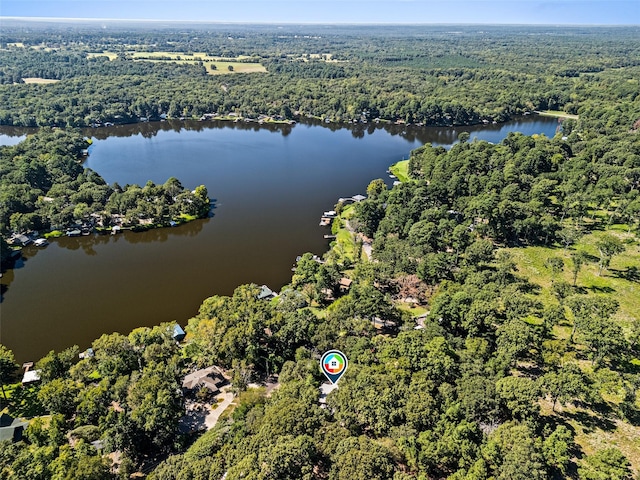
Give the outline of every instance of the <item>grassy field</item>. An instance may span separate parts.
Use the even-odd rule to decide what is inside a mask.
[[[614,229],[610,229],[606,232],[615,235],[625,243],[626,250],[621,254],[613,257],[609,268],[604,270],[598,276],[598,251],[595,245],[604,232],[594,232],[582,237],[577,244],[566,250],[562,248],[534,247],[508,249],[517,263],[518,273],[539,287],[536,297],[545,304],[555,302],[551,286],[553,277],[545,262],[551,257],[560,257],[566,266],[557,278],[571,284],[573,280],[571,271],[572,263],[570,255],[574,252],[581,251],[588,255],[589,261],[583,266],[578,275],[576,287],[580,292],[598,295],[611,295],[619,301],[621,307],[615,317],[626,330],[633,321],[640,321],[640,283],[624,277],[629,267],[640,267],[640,244],[631,234]]]
[[[332,233],[336,235],[336,239],[331,242],[331,248],[339,258],[346,258],[353,262],[356,257],[356,248],[357,246],[354,234],[347,229],[346,222],[354,215],[353,204],[352,204],[343,208],[343,209],[339,217],[334,222],[332,226]],[[336,221],[341,226],[336,228]]]
[[[390,168],[391,173],[397,177],[400,182],[406,182],[410,181],[408,170],[409,160],[402,160],[392,165]]]
[[[267,70],[263,65],[257,62],[250,62],[242,61],[252,58],[245,56],[239,56],[235,58],[231,58],[211,56],[203,52],[199,52],[188,54],[177,52],[170,52],[162,51],[160,52],[127,52],[127,54],[136,61],[141,61],[162,62],[184,64],[195,64],[202,62],[206,69],[208,74],[213,75],[218,75],[236,73],[265,73]],[[88,57],[106,56],[111,60],[117,58],[118,54],[114,52],[104,52],[100,53],[89,53]]]
[[[48,79],[36,77],[29,77],[21,79],[27,84],[51,84],[59,82],[61,80],[53,79]]]
[[[94,53],[89,53],[87,54],[87,58],[92,58],[104,56],[108,57],[109,61],[114,60],[119,56],[116,53],[112,52],[92,52]]]
[[[577,115],[569,114],[565,112],[556,110],[543,110],[545,111],[541,111],[535,112],[541,115],[546,116],[557,117],[574,119],[578,119],[580,117]]]
[[[508,248],[517,264],[517,274],[528,279],[536,288],[534,296],[545,305],[558,302],[551,289],[553,274],[546,264],[550,257],[560,257],[566,266],[555,278],[572,284],[573,280],[571,271],[572,263],[570,255],[575,252],[585,252],[589,260],[579,272],[576,284],[576,292],[592,295],[611,296],[620,302],[620,309],[613,318],[628,332],[631,324],[640,321],[640,281],[624,277],[630,267],[640,267],[640,241],[624,229],[613,226],[606,231],[624,242],[626,249],[622,254],[613,257],[610,267],[598,274],[598,251],[595,244],[605,232],[596,231],[583,236],[578,243],[567,249],[542,247]],[[564,407],[556,406],[556,412],[552,411],[551,401],[540,401],[542,415],[555,416],[561,421],[566,422],[574,430],[576,442],[587,456],[612,445],[620,449],[630,461],[635,472],[640,472],[640,424],[636,421],[623,421],[614,412],[622,399],[619,393],[605,392],[600,391],[607,404],[607,411],[595,411],[570,405]],[[554,328],[555,337],[568,339],[572,326],[568,323]],[[593,368],[590,362],[580,362],[586,373],[593,374]],[[640,400],[636,404],[640,409]]]

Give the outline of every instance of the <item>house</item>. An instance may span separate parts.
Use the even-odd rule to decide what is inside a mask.
[[[182,385],[183,389],[188,390],[193,390],[201,388],[207,388],[214,394],[219,392],[220,388],[226,381],[220,370],[216,366],[211,366],[204,369],[199,370],[185,376]]]
[[[5,413],[0,416],[0,441],[10,440],[16,442],[22,440],[22,436],[24,429],[28,424],[28,422],[16,419]]]
[[[180,325],[176,324],[173,329],[172,337],[175,341],[179,342],[183,340],[185,338],[186,334],[184,330],[182,329]]]
[[[278,296],[278,294],[274,292],[269,288],[265,285],[262,285],[259,293],[256,297],[260,300],[264,300],[262,299],[270,300]]]
[[[353,201],[358,202],[359,202],[366,199],[366,196],[365,196],[358,194],[359,195],[355,195],[352,197]]]
[[[29,245],[32,241],[29,237],[23,234],[18,234],[13,237],[13,243],[19,245],[23,247]]]

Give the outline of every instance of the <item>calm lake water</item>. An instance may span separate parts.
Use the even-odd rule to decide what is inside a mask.
[[[555,118],[527,117],[504,124],[465,128],[384,128],[372,125],[345,127],[306,124],[260,127],[254,124],[170,122],[131,125],[88,131],[95,138],[85,165],[99,172],[109,183],[162,183],[174,175],[189,189],[204,183],[217,204],[212,217],[177,227],[140,233],[55,239],[46,249],[24,248],[24,260],[0,279],[3,290],[1,309],[0,342],[13,350],[19,362],[39,359],[51,349],[58,350],[77,344],[83,349],[103,333],[117,332],[127,333],[137,326],[149,326],[172,320],[184,326],[205,298],[215,294],[231,294],[238,285],[251,282],[279,289],[289,281],[295,256],[307,251],[322,255],[329,245],[322,235],[328,231],[317,224],[323,211],[331,209],[339,197],[364,193],[370,180],[381,177],[391,182],[385,172],[389,165],[407,156],[411,150],[427,142],[449,146],[461,131],[469,131],[473,137],[498,143],[509,131],[554,135],[558,124]],[[13,139],[24,131],[0,131],[0,140]]]

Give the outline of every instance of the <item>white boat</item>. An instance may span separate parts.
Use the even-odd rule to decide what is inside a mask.
[[[47,239],[43,238],[39,238],[34,241],[34,245],[37,247],[44,247],[48,245],[49,243]]]

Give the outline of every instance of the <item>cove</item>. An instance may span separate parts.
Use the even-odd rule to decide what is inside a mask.
[[[216,294],[229,295],[239,284],[256,283],[279,289],[290,280],[294,257],[307,251],[320,255],[327,249],[326,230],[318,225],[321,213],[332,208],[338,198],[364,192],[371,179],[384,178],[391,183],[385,171],[393,163],[408,156],[410,151],[427,142],[447,146],[454,142],[461,131],[468,131],[474,137],[497,143],[511,131],[554,136],[558,119],[530,116],[499,125],[452,128],[426,128],[373,125],[323,125],[306,122],[293,126],[214,122],[165,122],[128,125],[86,131],[94,139],[85,165],[101,174],[108,183],[130,184],[163,183],[171,176],[179,178],[188,189],[203,183],[217,203],[210,218],[175,227],[136,233],[56,239],[43,251],[29,246],[23,252],[24,260],[0,279],[2,286],[0,341],[14,352],[18,362],[39,359],[52,349],[57,351],[77,343],[82,350],[102,334],[117,331],[125,334],[135,328],[174,320],[184,326],[205,298]]]

